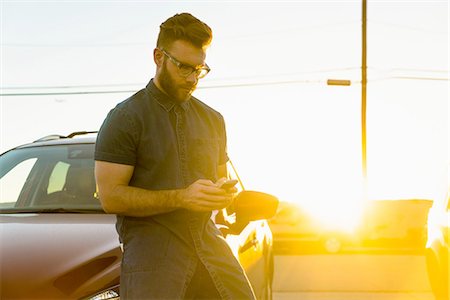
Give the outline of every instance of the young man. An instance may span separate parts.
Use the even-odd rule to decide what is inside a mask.
[[[227,207],[231,202],[234,189],[226,191],[216,185],[227,173],[226,132],[223,118],[220,114],[191,95],[200,79],[210,71],[205,61],[206,50],[212,39],[211,28],[188,13],[176,14],[161,24],[156,48],[153,53],[157,73],[146,87],[118,105],[109,113],[98,134],[95,156],[95,172],[101,201],[105,211],[117,215],[117,229],[124,248],[121,278],[121,299],[254,299],[254,295],[245,273],[210,218],[212,211]]]

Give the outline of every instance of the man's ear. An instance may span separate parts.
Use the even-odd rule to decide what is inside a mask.
[[[155,48],[153,53],[154,59],[155,64],[159,67],[161,67],[163,64],[164,59],[164,55],[162,51],[160,49],[156,48]]]

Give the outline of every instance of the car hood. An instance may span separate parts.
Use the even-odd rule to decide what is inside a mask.
[[[99,214],[72,214],[62,213],[32,214],[0,214],[0,269],[1,278],[0,299],[16,298],[31,299],[77,299],[91,295],[111,286],[119,283],[121,252],[117,233],[114,226],[116,219],[115,215]]]

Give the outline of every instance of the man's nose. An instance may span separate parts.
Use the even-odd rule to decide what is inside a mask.
[[[196,84],[198,81],[198,77],[197,72],[193,71],[195,72],[192,72],[187,78],[186,76],[186,80],[190,83]]]

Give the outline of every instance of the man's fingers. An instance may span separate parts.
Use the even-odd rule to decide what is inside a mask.
[[[218,188],[216,185],[216,184],[209,180],[203,179],[199,179],[193,184],[192,185],[193,189],[198,191],[199,192],[209,194],[218,195],[225,194],[222,189]]]
[[[218,187],[214,185],[212,186],[205,186],[201,187],[201,191],[207,194],[214,195],[223,195],[227,193],[222,189],[218,188]]]
[[[215,184],[215,185],[219,187],[220,186],[225,182],[227,181],[227,178],[223,177],[219,179]]]
[[[214,183],[210,180],[206,179],[200,179],[198,180],[193,184],[198,184],[206,186],[213,186],[216,184]]]
[[[205,196],[201,196],[198,198],[202,201],[204,201],[212,203],[226,202],[230,202],[232,199],[232,197],[231,196],[223,195],[225,196],[213,195],[203,195]]]
[[[230,193],[216,186],[216,184],[209,180],[203,179],[199,179],[186,189],[184,193],[182,206],[190,210],[197,211],[210,211],[224,208],[230,205],[232,201],[232,197]]]
[[[206,208],[207,210],[220,209],[221,209],[227,206],[231,203],[232,199],[231,197],[223,196],[202,196],[204,197],[199,197],[194,200],[190,203],[192,207],[202,208]]]

